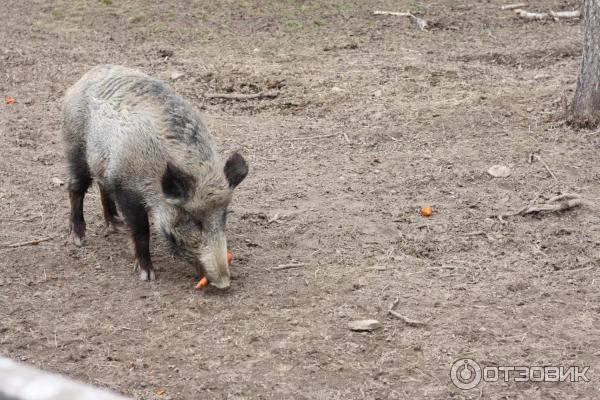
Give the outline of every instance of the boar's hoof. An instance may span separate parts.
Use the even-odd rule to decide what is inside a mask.
[[[140,273],[140,277],[142,281],[151,281],[155,280],[155,274],[153,270],[141,270]]]
[[[73,231],[71,233],[71,238],[74,244],[78,247],[82,247],[84,242],[84,237],[77,234]]]
[[[139,262],[136,261],[134,265],[134,272],[138,272],[142,281],[151,281],[155,280],[155,274],[153,269],[144,269],[140,268]]]

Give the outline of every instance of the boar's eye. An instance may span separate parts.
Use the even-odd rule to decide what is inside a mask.
[[[203,226],[202,221],[198,220],[193,220],[194,224],[199,230],[203,230]]]

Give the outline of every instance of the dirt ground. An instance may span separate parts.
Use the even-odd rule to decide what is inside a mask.
[[[598,131],[576,131],[565,124],[564,101],[573,97],[581,52],[582,22],[525,22],[498,8],[505,1],[250,1],[7,1],[0,5],[0,96],[12,95],[18,103],[0,107],[0,354],[140,399],[590,399],[600,397],[600,299],[597,268],[600,257]],[[62,94],[90,67],[104,63],[129,65],[166,80],[201,112],[224,154],[239,149],[250,163],[250,174],[237,191],[228,225],[229,246],[236,255],[230,292],[195,291],[193,269],[167,254],[166,244],[153,240],[153,253],[158,281],[141,283],[134,271],[126,234],[105,234],[97,188],[86,197],[87,244],[79,249],[67,241],[68,195],[56,179],[67,180],[60,138]],[[451,362],[466,356],[484,365],[590,365],[589,383],[483,383],[465,392],[451,385]],[[560,193],[578,193],[584,198],[585,206],[565,212],[498,218],[534,201],[541,202]],[[209,92],[251,93],[278,90],[277,98],[241,102],[206,98]],[[412,11],[429,21],[432,29],[421,33],[408,18],[371,15],[373,10]],[[579,1],[529,1],[529,10],[579,8]],[[347,322],[369,318],[380,320],[382,327],[371,333],[351,332]],[[388,306],[398,297],[397,312],[426,324],[411,327],[387,314]],[[496,163],[512,168],[510,178],[491,178],[486,170]],[[556,178],[538,161],[528,163],[528,153],[538,152]],[[41,244],[10,247],[5,245],[52,237]],[[417,210],[424,205],[433,206],[433,216],[424,219]],[[302,262],[302,267],[273,271],[273,266]]]

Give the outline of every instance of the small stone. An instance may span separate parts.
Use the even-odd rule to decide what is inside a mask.
[[[352,321],[348,323],[348,327],[350,330],[359,332],[372,331],[377,329],[381,326],[378,320],[357,320],[356,321]]]
[[[492,176],[494,177],[505,178],[510,176],[511,175],[511,171],[509,167],[502,165],[494,165],[488,169],[488,173]]]
[[[164,58],[168,58],[173,56],[174,54],[174,52],[172,50],[168,49],[159,49],[158,52],[159,57]]]
[[[184,73],[174,70],[176,71],[172,71],[170,75],[170,79],[174,81],[179,79],[183,77],[184,75]]]
[[[382,90],[378,90],[374,91],[372,95],[374,96],[372,97],[381,97],[382,95]]]
[[[335,86],[330,90],[335,93],[339,93],[344,92],[344,90],[336,86]]]
[[[64,181],[56,177],[53,177],[52,180],[53,185],[57,187],[63,186],[64,185]]]

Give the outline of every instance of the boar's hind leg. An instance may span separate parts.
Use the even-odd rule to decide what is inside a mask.
[[[115,201],[111,193],[100,183],[98,183],[99,191],[100,189],[101,200],[105,222],[107,227],[108,228],[112,227],[114,231],[116,231],[123,227],[123,222],[119,216],[116,206]]]
[[[70,231],[72,239],[75,245],[82,246],[86,227],[83,212],[83,205],[86,192],[92,182],[92,178],[90,172],[85,156],[84,149],[77,151],[70,152],[68,159],[70,177],[68,186],[70,203]]]
[[[128,226],[131,228],[131,234],[135,249],[136,263],[136,269],[139,269],[141,279],[145,281],[154,280],[155,276],[152,265],[150,253],[150,235],[148,215],[141,197],[135,193],[124,190],[116,190],[116,200]]]

